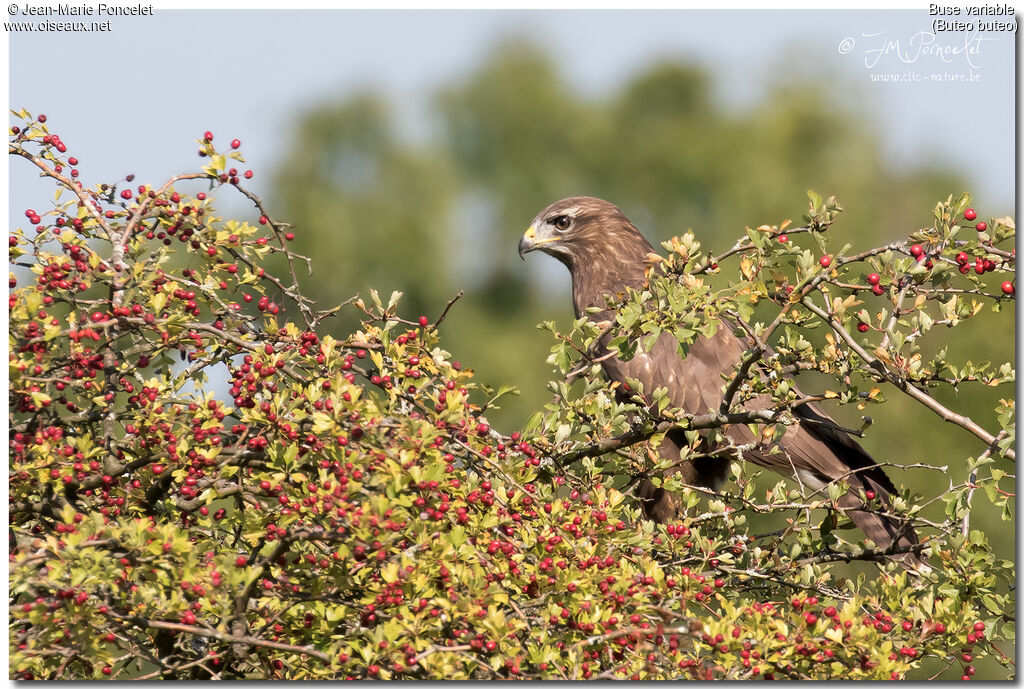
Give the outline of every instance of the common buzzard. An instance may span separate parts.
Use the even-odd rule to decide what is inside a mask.
[[[519,243],[519,255],[538,249],[560,260],[570,270],[575,314],[599,322],[615,320],[607,298],[623,294],[627,287],[639,291],[646,285],[652,246],[615,205],[595,197],[572,197],[557,202],[540,211]],[[851,489],[839,498],[838,504],[874,543],[886,549],[895,543],[903,553],[894,557],[915,570],[923,565],[915,554],[904,552],[919,541],[911,525],[885,513],[896,488],[867,452],[816,405],[808,403],[792,409],[797,421],[773,442],[782,452],[769,453],[770,446],[760,442],[754,450],[743,452],[744,459],[799,481],[804,486],[819,491],[832,481],[847,481]],[[650,348],[626,362],[615,356],[602,359],[601,364],[608,379],[624,385],[629,378],[640,382],[646,392],[665,387],[671,404],[694,416],[718,411],[724,392],[724,375],[731,379],[749,346],[734,333],[734,324],[722,323],[710,339],[700,335],[683,358],[678,351],[678,341],[672,333],[663,332]],[[675,466],[685,483],[717,490],[727,476],[729,459],[701,456]],[[635,488],[647,517],[665,523],[677,517],[678,498],[644,479]],[[678,459],[686,440],[683,431],[670,431],[658,449],[663,458]],[[723,431],[736,444],[752,444],[756,439],[746,424],[732,424]],[[763,409],[773,406],[769,395],[761,395],[741,405],[746,409]],[[860,495],[877,496],[871,506],[865,505]],[[602,350],[612,334],[607,332],[600,343]]]

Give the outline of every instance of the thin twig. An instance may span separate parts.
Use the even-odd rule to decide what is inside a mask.
[[[464,294],[463,290],[459,290],[457,294],[451,299],[449,301],[438,318],[434,322],[434,327],[439,326],[445,319],[450,309]]]
[[[967,538],[969,534],[970,516],[970,505],[976,488],[977,476],[977,466],[971,470],[968,480],[969,487],[967,492],[964,516],[962,520],[961,533],[964,538]],[[1003,429],[994,439],[976,461],[977,464],[988,458],[1001,440],[1005,438],[1007,434]]]

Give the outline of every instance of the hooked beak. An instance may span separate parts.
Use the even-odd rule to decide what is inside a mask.
[[[536,225],[531,225],[527,230],[521,239],[518,246],[518,251],[521,258],[525,259],[524,254],[534,250],[545,244],[556,241],[558,237],[545,237],[537,238]]]

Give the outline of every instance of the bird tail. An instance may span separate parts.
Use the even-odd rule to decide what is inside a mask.
[[[930,568],[913,547],[919,544],[918,535],[909,521],[892,514],[890,490],[869,476],[859,476],[857,481],[851,480],[851,490],[838,501],[839,505],[861,531],[882,550],[893,548],[903,551],[888,556],[909,571],[928,572]],[[854,488],[858,484],[868,498],[867,503],[859,496]]]
[[[795,408],[794,413],[802,421],[792,432],[785,435],[780,445],[796,460],[797,473],[812,479],[818,489],[829,482],[841,480],[849,484],[850,490],[838,500],[838,505],[879,549],[909,549],[919,544],[918,537],[909,519],[892,514],[892,496],[898,491],[885,472],[864,449],[829,417],[811,403]],[[923,572],[930,569],[915,549],[892,554],[890,557],[908,569]]]

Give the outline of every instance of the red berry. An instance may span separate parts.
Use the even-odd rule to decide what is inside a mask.
[[[292,241],[295,237],[294,233],[290,232],[286,232],[284,236],[287,241]]]
[[[987,224],[984,222],[980,222],[975,225],[976,230],[979,232],[983,232],[987,230]]]
[[[922,246],[918,244],[915,244],[910,247],[910,252],[913,257],[919,258],[923,255],[924,251]]]
[[[879,274],[875,273],[870,273],[866,279],[869,285],[875,285],[879,284],[881,278]]]
[[[976,211],[972,208],[967,208],[964,213],[964,218],[969,221],[974,220],[977,216]]]
[[[206,142],[210,142],[213,140],[213,136],[212,132],[208,131],[207,130],[204,134],[204,139]]]
[[[857,326],[857,328],[859,332],[863,333],[867,332],[870,328],[870,326],[866,323],[861,322]]]
[[[72,165],[73,166],[77,166],[79,161],[78,160],[78,159],[74,157],[70,157],[68,160],[68,164]]]
[[[1015,292],[1015,287],[1012,281],[1006,281],[1002,283],[1001,288],[1003,293],[1009,295],[1013,295]]]
[[[962,251],[957,254],[955,261],[959,264],[963,265],[969,262],[969,255],[965,252]]]
[[[232,140],[230,145],[232,149],[237,149],[239,148],[241,144],[240,140],[236,139],[235,139],[233,140]]]
[[[830,265],[832,260],[830,256],[826,255],[822,256],[819,262],[823,268],[828,268]]]
[[[872,292],[876,295],[880,295],[884,294],[884,289],[881,284],[877,284],[872,287]]]
[[[420,326],[425,327],[429,324],[429,320],[427,316],[423,315],[421,315],[418,320]]]
[[[37,118],[37,120],[41,123],[45,123],[47,120],[47,116],[44,114],[40,114]]]
[[[788,242],[788,235],[784,234],[783,234],[778,237],[778,241],[783,244]]]
[[[867,500],[874,500],[876,496],[875,492],[872,490],[869,490],[865,491],[865,496]]]
[[[109,666],[104,666],[101,670],[101,672],[105,675],[110,675],[112,672],[112,668]]]
[[[984,623],[980,621],[974,623],[973,628],[975,632],[984,631],[985,627]]]
[[[243,555],[239,555],[234,562],[237,567],[245,567],[248,563],[248,558]]]
[[[126,200],[130,200],[132,198],[132,194],[131,190],[127,189],[126,189],[121,192],[121,197]]]

